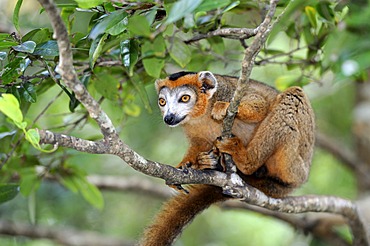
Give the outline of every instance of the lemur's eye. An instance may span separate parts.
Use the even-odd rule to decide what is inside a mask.
[[[185,103],[189,101],[190,99],[190,95],[183,95],[180,100],[180,102],[184,102]]]
[[[159,98],[158,102],[160,106],[165,106],[166,104],[166,100],[163,98]]]

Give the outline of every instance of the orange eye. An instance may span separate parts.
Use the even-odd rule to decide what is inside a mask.
[[[166,100],[162,98],[159,98],[158,102],[160,106],[165,106],[166,104]]]
[[[185,103],[189,101],[190,100],[190,96],[188,95],[183,95],[180,100],[180,102],[184,102]]]

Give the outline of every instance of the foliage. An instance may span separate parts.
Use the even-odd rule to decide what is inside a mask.
[[[206,0],[154,1],[127,1],[78,0],[73,1],[57,1],[64,23],[68,29],[74,54],[74,64],[81,82],[86,86],[93,96],[108,105],[116,117],[115,125],[122,125],[128,118],[140,115],[143,107],[149,112],[153,109],[145,88],[157,78],[166,76],[170,72],[181,70],[209,70],[238,76],[243,46],[247,45],[247,40],[228,39],[217,35],[196,41],[191,40],[197,35],[204,35],[223,28],[254,28],[261,22],[266,2],[244,0],[236,1],[231,0],[217,1]],[[57,71],[59,50],[50,27],[25,28],[21,13],[23,1],[18,0],[13,11],[13,23],[16,33],[0,33],[0,112],[0,139],[2,143],[0,147],[0,179],[3,184],[0,188],[0,202],[15,198],[19,186],[22,194],[27,196],[36,191],[45,177],[54,178],[72,192],[79,193],[91,204],[101,209],[103,205],[103,199],[98,189],[88,182],[85,171],[80,167],[70,164],[70,160],[76,153],[59,149],[48,155],[34,150],[24,139],[28,140],[37,150],[42,150],[38,143],[38,134],[34,127],[55,128],[60,131],[74,131],[91,139],[99,138],[94,131],[95,127],[71,91],[65,87]],[[358,15],[356,5],[345,5],[333,0],[313,1],[281,1],[279,8],[285,10],[272,32],[267,43],[257,58],[256,66],[278,65],[288,73],[279,75],[275,80],[276,87],[282,90],[292,85],[306,85],[330,74],[342,80],[365,77],[364,70],[370,66],[367,18],[370,10],[368,3]],[[56,100],[68,97],[68,102],[57,106],[54,112],[70,110],[63,119],[66,123],[62,125],[51,120],[40,120]],[[33,114],[35,107],[42,107],[41,114]],[[83,126],[86,131],[81,133],[75,129]],[[45,14],[38,6],[33,10]]]

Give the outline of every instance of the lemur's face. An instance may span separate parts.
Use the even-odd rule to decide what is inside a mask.
[[[209,99],[211,99],[217,88],[217,80],[211,72],[207,71],[202,71],[198,73],[190,72],[180,72],[171,75],[165,79],[157,80],[155,84],[158,95],[158,104],[162,113],[164,122],[169,126],[174,127],[180,124],[183,124],[199,117],[206,113]]]
[[[190,86],[184,85],[182,86],[171,89],[167,87],[163,87],[159,92],[158,97],[158,104],[162,113],[164,122],[169,126],[174,127],[178,125],[186,122],[189,118],[189,113],[193,111],[193,108],[197,101],[197,94],[194,88]]]

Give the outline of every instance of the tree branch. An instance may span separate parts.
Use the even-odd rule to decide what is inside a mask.
[[[100,189],[106,189],[114,191],[133,191],[143,193],[156,198],[161,198],[163,199],[171,197],[174,193],[171,188],[167,187],[166,188],[161,185],[155,183],[144,179],[134,178],[136,177],[125,178],[114,176],[88,175],[87,180],[96,186]]]
[[[358,178],[358,180],[361,185],[361,187],[368,188],[370,187],[370,172],[369,168],[366,164],[361,162],[352,151],[345,146],[341,144],[337,141],[322,133],[318,132],[316,134],[316,142],[317,146],[327,151],[332,154],[340,161],[353,170]]]
[[[339,246],[346,246],[351,245],[332,229],[335,226],[346,224],[346,222],[342,216],[330,214],[313,214],[302,216],[295,214],[287,214],[275,211],[272,211],[261,207],[257,207],[246,203],[242,203],[230,200],[225,202],[221,206],[221,208],[228,209],[242,209],[258,213],[267,216],[272,217],[287,223],[294,228],[301,231],[306,234],[306,233],[310,233],[317,238],[326,242],[332,245]]]
[[[59,63],[56,70],[61,76],[65,84],[74,92],[76,97],[88,111],[91,118],[97,122],[105,138],[105,140],[110,141],[118,139],[117,132],[110,119],[102,109],[97,101],[91,96],[83,85],[79,80],[76,72],[73,66],[73,56],[67,30],[57,8],[53,2],[48,0],[39,0],[40,4],[43,6],[49,17],[54,31],[54,35],[57,40],[59,52]]]
[[[303,216],[299,216],[295,214],[288,214],[276,211],[272,211],[264,208],[255,206],[235,200],[228,200],[220,205],[221,208],[226,209],[242,209],[262,214],[285,222],[294,228],[305,233],[310,233],[319,239],[336,246],[348,246],[349,244],[339,235],[333,230],[334,226],[342,225],[347,223],[342,216],[331,214],[312,214]],[[174,195],[174,192],[171,192],[170,188],[155,183],[150,181],[136,178],[125,178],[114,176],[103,176],[94,175],[88,176],[88,180],[99,188],[99,189],[115,191],[132,191],[136,193],[144,193],[155,198],[164,199],[168,199]]]
[[[271,210],[289,213],[318,212],[326,212],[339,214],[345,217],[349,223],[353,233],[355,245],[368,245],[366,233],[364,226],[360,221],[356,206],[350,201],[335,197],[312,196],[292,197],[281,199],[275,199],[268,197],[260,191],[248,185],[235,174],[228,174],[215,171],[204,171],[189,169],[180,170],[171,166],[165,165],[145,159],[120,140],[110,119],[102,110],[99,105],[91,96],[86,89],[79,81],[73,66],[72,54],[68,38],[68,34],[55,6],[50,0],[39,0],[45,9],[49,16],[57,38],[60,55],[58,70],[67,86],[76,94],[76,98],[83,104],[91,116],[98,124],[104,137],[103,141],[95,142],[89,141],[47,131],[40,130],[41,143],[58,144],[59,146],[73,148],[77,150],[91,153],[112,154],[118,156],[134,169],[148,175],[166,180],[166,184],[207,184],[219,186],[224,188],[225,193],[251,204],[267,208]],[[252,64],[258,51],[263,44],[271,28],[270,24],[276,8],[277,0],[271,0],[270,9],[263,23],[258,27],[258,31],[255,39],[251,46],[245,51],[245,57],[242,63],[242,73],[238,82],[238,88],[230,105],[224,125],[224,135],[229,132],[243,91],[247,86]]]
[[[255,58],[261,49],[267,38],[272,28],[271,22],[274,16],[277,6],[278,0],[271,0],[270,2],[269,9],[262,23],[256,28],[257,32],[253,41],[251,45],[246,48],[244,53],[244,57],[242,61],[242,65],[241,72],[234,95],[232,99],[228,108],[226,116],[223,122],[223,129],[222,136],[226,137],[231,135],[231,131],[234,120],[236,114],[241,100],[245,93],[244,93],[248,86],[249,78],[254,64]]]
[[[230,195],[250,204],[260,206],[271,210],[289,213],[320,212],[326,212],[339,214],[345,217],[349,223],[354,234],[354,239],[355,245],[367,245],[367,240],[366,231],[359,217],[356,206],[350,201],[341,198],[328,196],[312,196],[288,197],[281,199],[275,199],[267,196],[263,193],[245,183],[238,175],[234,174],[229,175],[218,171],[205,171],[190,169],[177,169],[173,167],[148,160],[142,157],[132,150],[126,145],[122,143],[120,150],[114,150],[118,153],[111,153],[111,149],[106,149],[106,152],[102,151],[100,153],[114,154],[122,158],[128,164],[135,169],[150,176],[157,177],[166,180],[166,184],[208,184],[223,187],[226,194]],[[81,151],[86,150],[91,151],[86,147],[91,141],[84,140],[74,141],[73,137],[68,138],[62,137],[63,141],[59,142],[59,146],[74,148]],[[43,143],[51,143],[50,139],[56,139],[51,131],[45,134],[40,130],[40,135]],[[50,136],[49,140],[46,136]]]
[[[41,239],[46,238],[52,240],[56,242],[64,245],[77,246],[88,246],[92,245],[99,246],[103,246],[107,245],[112,246],[131,246],[135,244],[132,242],[116,239],[98,234],[90,232],[72,230],[68,230],[59,228],[58,229],[54,228],[44,227],[33,225],[10,222],[11,221],[0,221],[0,234],[6,235],[17,236],[17,235],[37,239]]]

